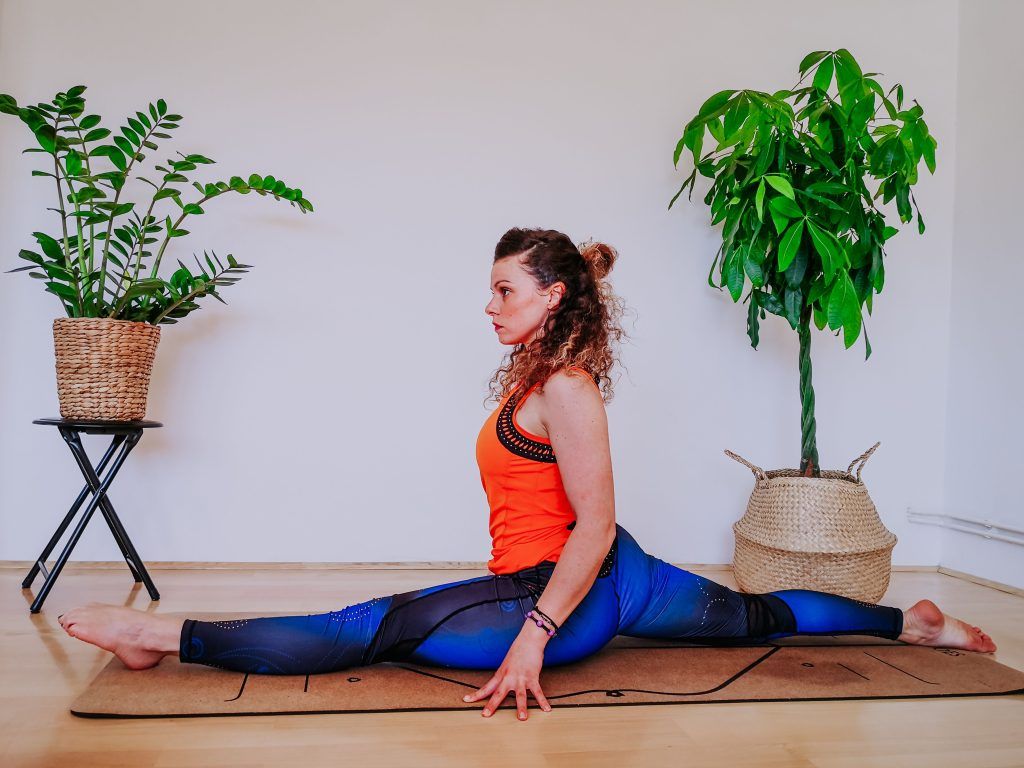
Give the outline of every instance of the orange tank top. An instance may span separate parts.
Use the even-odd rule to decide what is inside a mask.
[[[486,567],[494,574],[507,574],[536,565],[545,560],[557,563],[576,517],[564,489],[550,440],[522,429],[517,422],[516,414],[529,395],[540,385],[536,384],[520,398],[517,384],[485,422],[478,436],[476,453],[481,479],[490,509],[489,529],[492,540],[491,558]],[[582,368],[573,368],[592,380],[590,374]]]

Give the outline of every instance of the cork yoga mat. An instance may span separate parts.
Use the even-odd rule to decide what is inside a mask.
[[[598,653],[573,664],[543,669],[541,682],[552,707],[937,697],[1024,694],[1024,673],[998,663],[989,656],[963,651],[912,646],[870,637],[793,637],[770,645],[702,646],[673,641],[649,640],[619,636]],[[151,670],[129,671],[115,657],[72,704],[71,713],[85,717],[130,718],[481,709],[485,702],[463,703],[460,697],[484,685],[492,671],[429,667],[403,662],[388,662],[326,674],[306,676],[250,675],[179,662],[171,655]],[[514,697],[509,696],[501,707],[515,709]]]

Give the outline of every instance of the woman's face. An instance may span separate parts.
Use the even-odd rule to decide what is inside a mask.
[[[491,299],[485,307],[485,313],[491,318],[498,340],[504,345],[529,344],[535,339],[549,312],[556,307],[564,290],[564,284],[558,281],[546,290],[542,291],[532,276],[528,274],[521,264],[518,256],[503,257],[493,264],[491,272]]]

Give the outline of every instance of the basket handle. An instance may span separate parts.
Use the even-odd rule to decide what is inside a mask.
[[[723,452],[728,456],[751,469],[755,476],[759,480],[768,480],[767,476],[764,470],[759,467],[754,465],[735,453],[727,449]]]
[[[856,473],[856,478],[859,483],[861,480],[861,472],[868,459],[880,445],[880,442],[877,442],[865,452],[853,460],[850,464],[847,471],[848,474],[853,474],[853,467],[859,463]]]

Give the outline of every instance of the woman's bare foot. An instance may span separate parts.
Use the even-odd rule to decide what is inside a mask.
[[[996,645],[989,636],[978,628],[944,614],[931,600],[922,600],[904,612],[904,625],[899,640],[909,643],[963,649],[990,654],[996,650]]]
[[[130,669],[145,669],[156,665],[164,656],[178,651],[180,634],[183,620],[151,614],[127,608],[90,602],[87,606],[72,609],[58,618],[59,623],[70,636],[80,639],[112,652]]]

